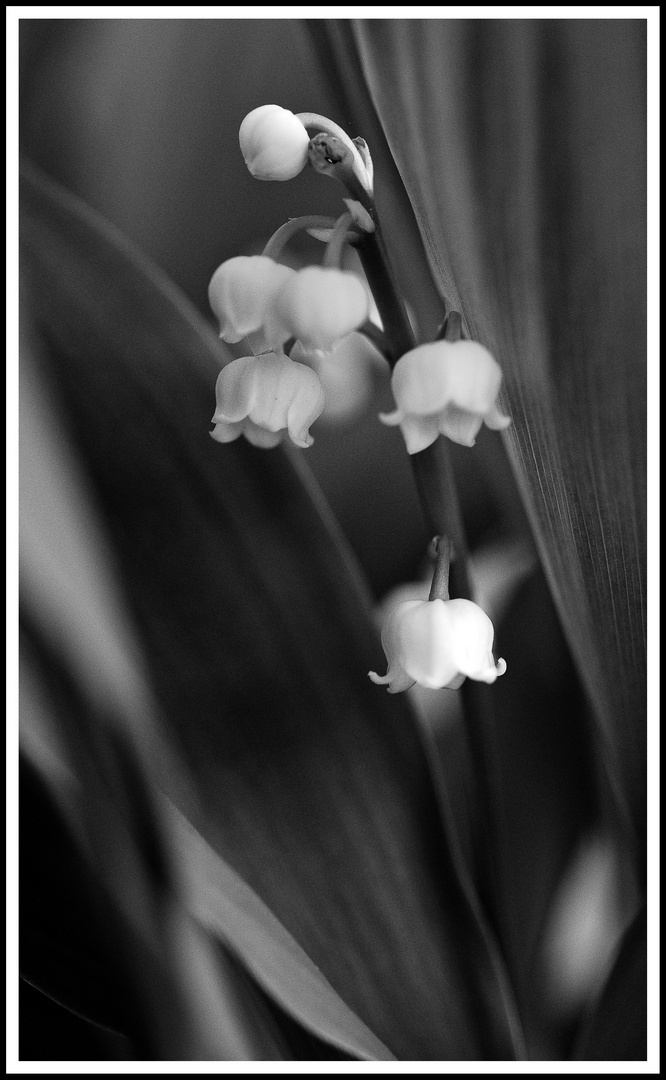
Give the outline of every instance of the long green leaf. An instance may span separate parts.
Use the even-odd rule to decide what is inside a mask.
[[[645,407],[645,23],[640,20],[427,20],[360,20],[351,26],[367,84],[416,215],[433,274],[442,295],[462,309],[469,334],[489,346],[505,370],[506,402],[514,419],[506,440],[559,613],[599,725],[599,741],[622,807],[627,809],[639,839],[645,832]]]
[[[523,589],[497,628],[497,649],[508,659],[509,675],[491,688],[470,685],[485,719],[473,719],[462,726],[445,719],[435,729],[440,783],[451,806],[467,861],[498,935],[510,971],[531,1054],[560,1056],[569,1047],[556,1019],[551,1017],[543,990],[544,972],[538,967],[539,945],[558,878],[582,828],[596,808],[596,767],[592,750],[590,716],[541,572]],[[323,66],[345,92],[353,129],[366,136],[377,164],[377,197],[379,212],[404,289],[419,316],[419,331],[423,340],[435,332],[425,315],[445,308],[431,278],[413,210],[392,157],[368,87],[352,23],[340,19],[310,23]],[[506,454],[497,436],[482,433],[474,450],[453,446],[450,450],[472,544],[488,528],[525,535],[530,527],[517,506],[518,496]],[[398,116],[386,126],[399,154],[404,137]],[[430,161],[427,148],[420,150],[422,169],[438,167],[437,157]],[[417,94],[426,83],[425,71],[414,79],[413,94]],[[374,96],[385,118],[386,112],[388,92]],[[458,293],[449,283],[446,290],[449,303],[460,304]],[[402,24],[391,23],[388,33],[400,34]]]

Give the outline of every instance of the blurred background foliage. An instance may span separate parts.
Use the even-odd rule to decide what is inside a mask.
[[[101,565],[109,566],[172,750],[170,782],[186,761],[189,816],[216,851],[258,894],[370,1030],[399,1058],[493,1058],[521,1054],[515,1013],[533,1059],[643,1057],[644,1018],[634,1010],[628,1039],[618,1040],[618,1020],[642,995],[644,942],[639,914],[596,1012],[593,1007],[624,930],[640,910],[644,867],[644,679],[641,618],[644,593],[643,283],[644,37],[639,25],[521,22],[229,20],[34,20],[21,21],[21,148],[25,156],[103,215],[166,273],[212,327],[205,294],[212,271],[227,257],[257,250],[289,215],[340,212],[339,189],[307,170],[288,184],[259,184],[248,175],[236,144],[240,119],[259,103],[323,113],[368,140],[376,163],[378,207],[395,267],[423,341],[435,334],[445,298],[461,306],[469,331],[494,349],[505,370],[514,426],[506,443],[485,430],[473,454],[451,447],[476,573],[510,670],[486,698],[487,724],[472,733],[460,717],[459,696],[437,691],[413,697],[419,737],[402,700],[378,698],[362,679],[379,662],[348,566],[313,520],[283,459],[232,444],[224,460],[199,438],[212,414],[215,368],[228,356],[204,325],[189,331],[114,250],[35,190],[25,196],[35,379],[23,431],[43,431],[36,403],[45,400],[63,428],[30,466],[30,478],[42,476],[55,446],[71,441],[74,460],[52,478],[56,489],[72,468],[103,521]],[[22,783],[26,845],[22,950],[28,978],[56,1001],[24,989],[22,1058],[142,1057],[193,1045],[213,1058],[354,1056],[359,1045],[317,1036],[295,1007],[248,983],[233,947],[223,965],[227,997],[219,1001],[220,960],[204,961],[190,997],[236,1018],[211,1047],[180,1001],[183,969],[155,971],[163,1007],[151,1010],[131,968],[116,971],[107,947],[81,975],[81,987],[105,985],[103,1007],[86,1012],[57,974],[71,959],[73,880],[90,878],[72,841],[34,775]],[[375,415],[389,404],[388,371],[366,357],[363,408],[319,424],[306,458],[377,601],[423,574],[427,538],[402,443]],[[153,916],[129,936],[117,870],[95,866],[106,899],[88,898],[84,954],[112,895],[120,951],[154,933]],[[59,597],[72,591],[81,624],[68,664],[100,615],[94,596],[80,597],[74,557]],[[55,701],[44,634],[28,634],[34,684]],[[117,1003],[132,991],[141,1023],[117,1016]],[[48,879],[55,914],[44,927],[39,901]],[[163,1042],[169,1016],[179,1017],[187,1035]],[[294,643],[307,635],[318,645],[319,666]],[[72,863],[71,875],[47,860],[56,845]],[[321,249],[304,239],[293,259],[315,259]],[[80,532],[81,518],[66,504],[62,515]],[[49,532],[38,514],[31,535]],[[365,868],[371,835],[378,855]],[[289,646],[274,643],[287,624]]]

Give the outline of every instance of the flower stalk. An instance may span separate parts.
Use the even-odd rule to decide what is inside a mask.
[[[353,219],[351,213],[347,211],[339,217],[334,226],[329,240],[327,245],[322,263],[323,267],[329,268],[342,269],[342,258],[344,245],[347,241],[349,227]]]
[[[449,584],[449,575],[452,553],[450,540],[445,536],[435,537],[435,544],[436,558],[432,581],[428,601],[439,599],[446,601],[450,599]]]
[[[445,319],[435,341],[418,346],[406,306],[396,286],[374,204],[371,155],[363,138],[351,139],[339,125],[316,113],[293,114],[276,106],[263,106],[249,114],[241,129],[241,147],[251,173],[259,179],[288,179],[307,165],[343,184],[348,212],[337,220],[316,215],[292,219],[275,232],[263,254],[276,261],[285,243],[302,228],[328,243],[324,266],[295,271],[272,295],[267,281],[265,310],[259,311],[262,328],[278,347],[297,338],[295,350],[329,350],[345,335],[357,329],[375,343],[390,364],[397,409],[382,420],[400,426],[406,441],[428,535],[436,537],[436,556],[429,601],[405,603],[389,616],[381,635],[388,661],[387,675],[369,674],[373,680],[395,694],[413,686],[462,688],[465,728],[474,769],[479,865],[471,868],[488,909],[497,893],[492,833],[504,827],[497,819],[498,758],[493,742],[492,709],[486,686],[507,670],[503,661],[494,661],[492,623],[473,601],[465,530],[446,438],[470,447],[482,424],[499,431],[511,422],[496,406],[502,373],[494,358],[478,343],[462,341],[462,315],[445,303]],[[245,367],[221,375],[215,438],[228,442],[242,432],[254,445],[271,446],[287,435],[299,446],[309,445],[308,426],[324,407],[314,384],[309,386],[299,364],[283,357],[281,374],[266,355],[242,360]],[[358,278],[339,269],[345,241],[356,247],[382,322],[383,331],[368,323],[369,297]],[[232,292],[231,313],[238,324],[247,306],[245,288]],[[273,393],[268,377],[279,381],[279,393]]]
[[[362,204],[372,196],[372,170],[366,167],[366,161],[369,156],[369,151],[364,140],[361,150],[340,126],[328,118],[316,113],[304,112],[295,115],[306,128],[315,128],[324,137],[317,145],[322,148],[324,157],[327,148],[331,159],[330,164],[337,164],[343,161],[347,163],[350,170],[364,193],[365,198],[361,199]],[[342,147],[346,150],[348,154],[342,154]]]
[[[450,595],[471,600],[473,591],[468,564],[468,548],[460,504],[447,442],[440,436],[435,442],[420,452],[410,456],[418,497],[429,534],[438,537],[436,561],[429,598],[447,599]],[[466,678],[460,689],[466,738],[474,768],[475,803],[477,810],[476,828],[480,837],[486,837],[486,844],[473,846],[479,854],[477,866],[469,866],[485,907],[492,915],[499,874],[495,865],[493,842],[489,839],[499,826],[494,819],[495,808],[500,804],[495,795],[499,788],[497,757],[493,744],[492,705],[487,686]],[[389,346],[389,363],[392,368],[400,357],[414,348],[416,343],[405,305],[396,289],[379,226],[374,233],[364,235],[355,244],[383,324]],[[455,342],[462,337],[462,321],[460,313],[452,309],[447,312],[440,335],[443,340]],[[376,222],[373,206],[371,212]]]
[[[462,318],[460,312],[452,309],[447,315],[443,323],[437,336],[437,340],[442,340],[453,343],[462,339]]]
[[[458,496],[447,446],[443,437],[419,453],[410,455],[418,496],[429,535],[450,537],[456,554],[455,568],[452,573],[453,594],[470,600],[472,593],[467,566],[467,546]],[[365,234],[355,244],[383,324],[389,348],[389,363],[392,367],[401,356],[413,349],[416,343],[405,305],[395,287],[379,229],[374,234]],[[452,311],[447,319],[453,333],[460,324],[460,315]]]
[[[414,348],[416,343],[405,304],[394,283],[380,231],[377,227],[374,233],[365,233],[354,244],[359,256],[378,310],[389,345],[389,363],[392,368],[402,354]]]
[[[270,237],[263,250],[262,255],[272,259],[277,262],[285,246],[298,232],[313,229],[332,229],[335,224],[335,219],[329,216],[319,215],[304,215],[289,220],[285,223]]]

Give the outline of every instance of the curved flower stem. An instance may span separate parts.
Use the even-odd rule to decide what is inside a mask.
[[[317,215],[307,215],[291,219],[281,226],[268,241],[264,248],[262,255],[277,261],[284,247],[289,240],[300,231],[315,228],[320,229],[324,228],[329,229],[333,228],[335,224],[335,219],[329,216]]]
[[[328,118],[316,113],[304,112],[296,115],[306,128],[316,128],[318,132],[323,132],[333,136],[344,144],[350,152],[353,158],[353,170],[368,196],[372,194],[372,180],[362,156],[354,142],[340,126]]]
[[[455,555],[451,569],[451,579],[452,591],[456,597],[472,599],[472,588],[468,570],[468,547],[463,524],[460,504],[448,448],[444,438],[440,436],[432,445],[411,457],[412,466],[419,498],[429,534],[448,537],[451,541]]]
[[[344,245],[347,239],[348,229],[353,219],[351,213],[347,211],[340,216],[335,224],[326,248],[322,264],[326,268],[331,268],[340,269],[342,264],[342,254]]]
[[[460,313],[455,310],[451,310],[446,316],[438,333],[436,340],[442,340],[450,342],[458,342],[462,337],[462,318]]]
[[[445,601],[450,599],[449,586],[449,574],[451,558],[451,541],[445,536],[438,536],[436,540],[436,560],[431,587],[428,599],[432,601],[438,599]]]

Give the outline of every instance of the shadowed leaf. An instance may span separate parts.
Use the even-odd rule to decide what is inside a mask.
[[[645,1061],[647,1057],[647,969],[646,912],[643,908],[626,932],[614,964],[602,993],[583,1026],[572,1055],[572,1060],[627,1061]]]
[[[130,1033],[136,1056],[157,1059],[249,1060],[384,1058],[392,1056],[343,1003],[257,896],[208,848],[217,887],[205,889],[211,874],[196,856],[203,843],[191,827],[184,844],[172,818],[154,800],[154,776],[189,809],[197,803],[184,768],[174,755],[141,670],[140,651],[114,576],[110,553],[93,511],[85,481],[50,405],[49,389],[34,369],[37,347],[26,334],[21,360],[21,529],[24,638],[21,651],[21,743],[28,761],[42,779],[22,784],[20,970],[47,994],[97,1025],[113,1024]],[[58,1050],[79,1031],[87,1044],[101,1039],[55,1007],[46,1011],[46,1021],[62,1028],[63,1038],[48,1030],[30,1039],[26,1022],[22,1030],[22,1057],[35,1058],[50,1044],[55,1053],[40,1056],[86,1057]],[[27,999],[28,1014],[38,1023],[45,1007],[33,996]],[[124,1050],[117,1037],[111,1049]]]
[[[20,797],[20,918],[19,962],[22,977],[85,1019],[104,1026],[111,1031],[129,1034],[132,1028],[131,1018],[137,1007],[129,997],[127,984],[114,959],[108,924],[104,928],[96,915],[97,904],[93,898],[90,875],[37,773],[27,762],[21,762],[19,785]]]
[[[430,266],[441,294],[462,310],[469,335],[489,346],[505,371],[505,400],[515,421],[505,436],[560,616],[599,725],[599,741],[619,797],[641,839],[645,828],[645,164],[645,23],[640,20],[427,20],[359,20],[351,25],[367,84],[419,223]],[[391,220],[387,221],[387,241],[392,247]]]
[[[378,692],[365,675],[381,661],[380,648],[354,572],[304,485],[305,467],[280,451],[261,452],[240,441],[222,447],[208,437],[215,379],[226,353],[181,297],[77,203],[27,175],[22,191],[24,260],[33,314],[50,362],[45,366],[99,506],[159,705],[196,781],[200,812],[186,808],[205,841],[256,891],[341,996],[393,1053],[405,1059],[479,1059],[515,1056],[502,969],[490,948],[461,882],[444,834],[423,751],[405,703]]]

